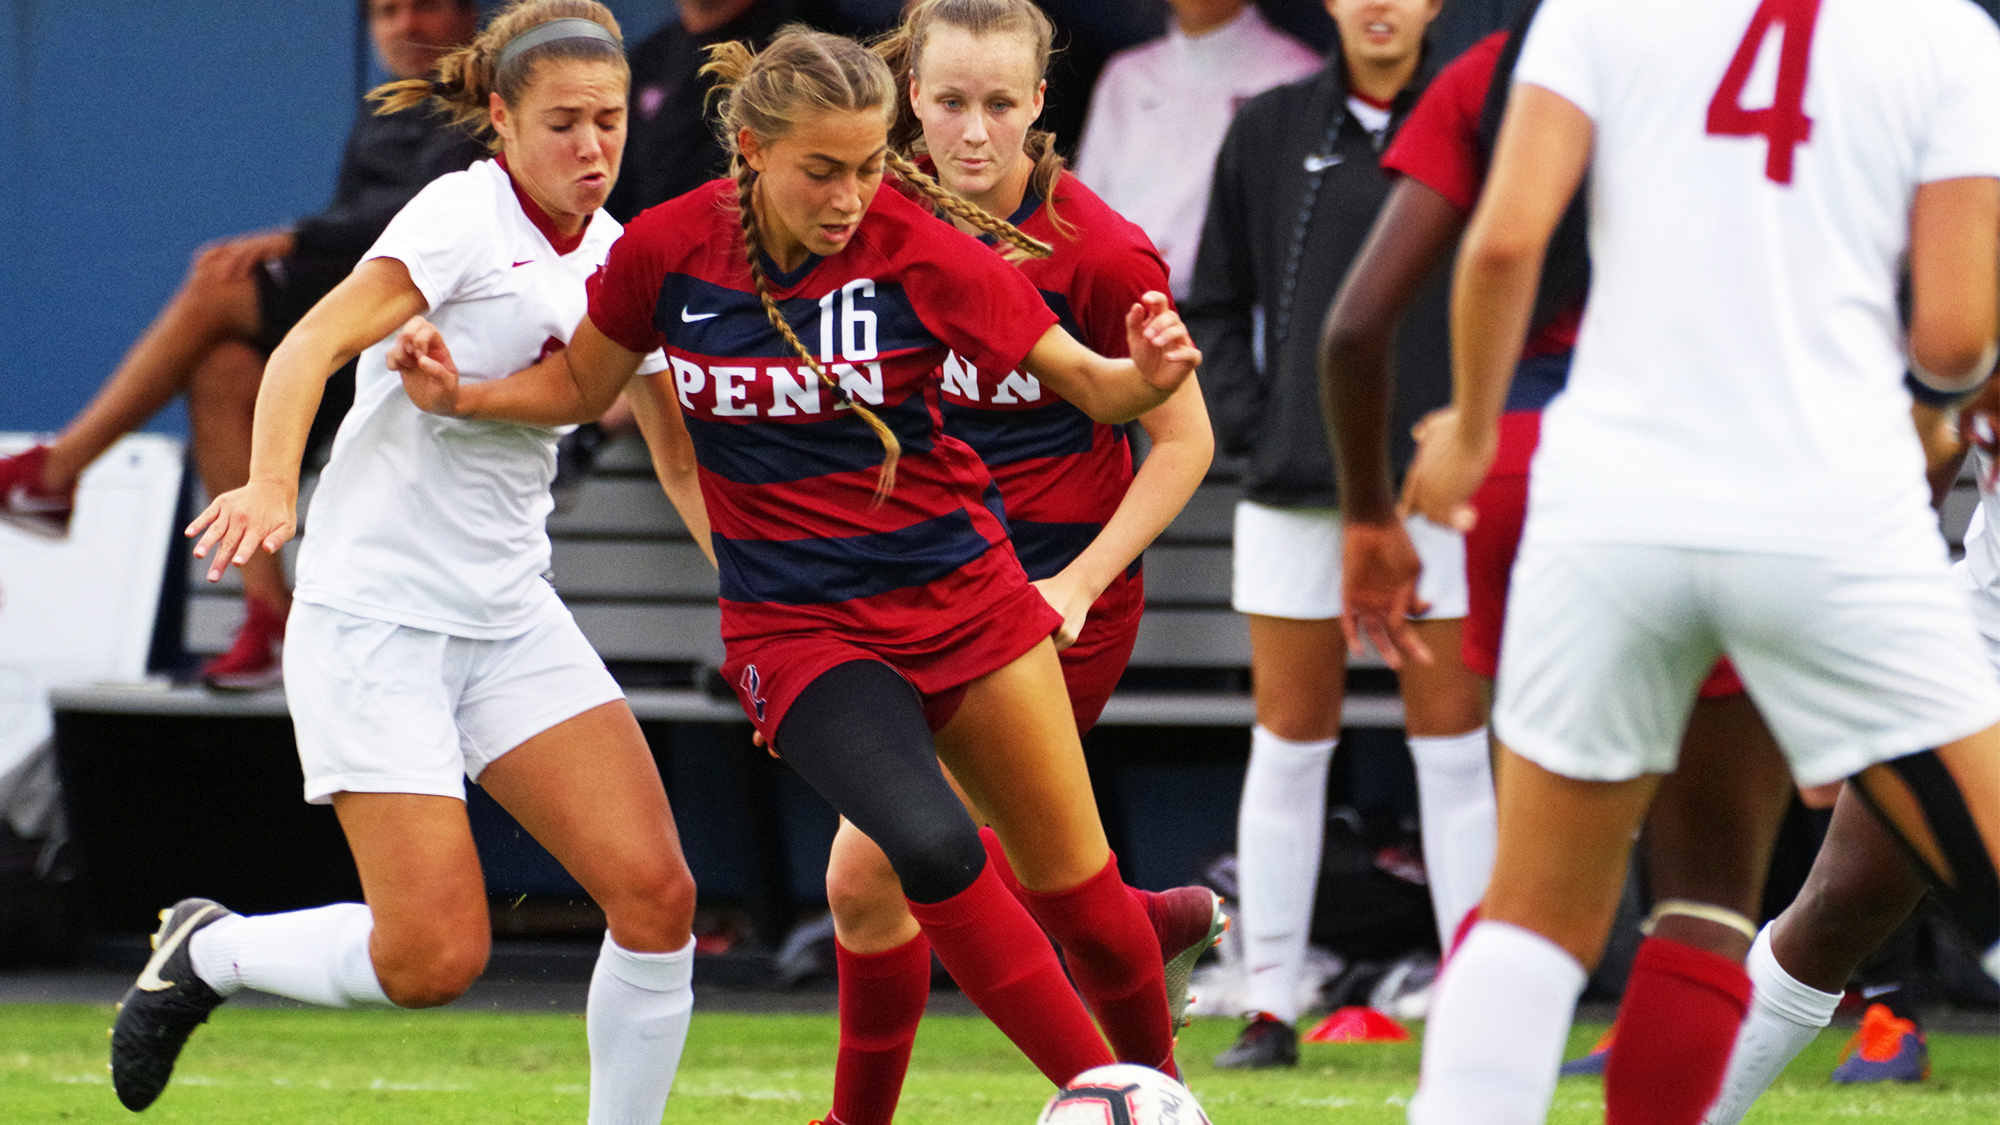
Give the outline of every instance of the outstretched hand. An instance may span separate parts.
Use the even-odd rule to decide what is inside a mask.
[[[220,496],[184,530],[187,537],[201,536],[193,551],[196,558],[208,558],[213,550],[214,557],[206,576],[209,583],[219,581],[229,565],[244,566],[260,547],[274,555],[296,532],[296,488],[288,489],[276,484],[254,481]]]
[[[1373,644],[1390,668],[1399,670],[1405,657],[1428,666],[1434,657],[1410,623],[1410,618],[1431,608],[1416,595],[1422,561],[1401,522],[1373,523],[1342,521],[1343,614],[1341,621],[1352,656],[1362,656],[1364,637]]]
[[[1131,356],[1143,380],[1155,389],[1169,393],[1177,389],[1198,367],[1202,357],[1180,317],[1165,294],[1148,290],[1127,314],[1128,343]]]
[[[459,372],[441,333],[423,316],[414,316],[399,329],[386,354],[387,366],[401,375],[407,395],[416,406],[425,412],[450,417],[458,417]]]

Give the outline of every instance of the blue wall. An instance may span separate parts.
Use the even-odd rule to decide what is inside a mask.
[[[0,430],[55,430],[82,405],[176,287],[196,246],[208,240],[275,225],[322,208],[330,197],[342,142],[355,110],[358,83],[381,75],[368,60],[366,75],[357,76],[357,4],[338,0],[232,5],[196,0],[0,0],[0,214],[0,340]],[[635,37],[657,26],[671,0],[625,0],[611,5]],[[153,427],[178,431],[185,425],[175,405]]]

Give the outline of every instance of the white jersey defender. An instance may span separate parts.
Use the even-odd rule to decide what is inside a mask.
[[[1895,291],[1918,185],[1962,177],[2000,177],[2000,30],[1967,0],[1688,0],[1639,6],[1615,0],[1546,0],[1527,38],[1515,78],[1563,97],[1590,118],[1593,283],[1568,388],[1546,412],[1502,658],[1495,728],[1508,747],[1567,777],[1612,781],[1671,769],[1693,688],[1718,652],[1731,655],[1803,783],[1835,780],[1881,760],[1976,733],[2000,718],[2000,692],[1949,577],[1910,416]]]

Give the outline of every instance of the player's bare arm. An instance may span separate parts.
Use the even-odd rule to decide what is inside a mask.
[[[1993,372],[1996,330],[2000,330],[2000,181],[1989,177],[1967,177],[1919,184],[1912,204],[1909,258],[1912,294],[1909,345],[1913,374],[1937,390],[1950,393],[1973,392]]]
[[[1327,430],[1335,461],[1343,524],[1342,624],[1352,653],[1359,656],[1364,635],[1394,668],[1405,655],[1427,664],[1432,656],[1407,619],[1428,609],[1415,594],[1421,567],[1417,552],[1399,518],[1390,467],[1389,434],[1394,393],[1393,349],[1401,320],[1434,270],[1445,261],[1466,225],[1467,213],[1430,187],[1407,175],[1397,182],[1327,316],[1320,345],[1320,375]]]
[[[1498,419],[1526,336],[1547,244],[1581,181],[1591,154],[1594,127],[1586,114],[1560,95],[1530,84],[1519,84],[1512,93],[1488,181],[1459,254],[1451,310],[1455,405],[1419,424],[1419,448],[1406,483],[1403,506],[1445,526],[1468,530],[1476,517],[1467,502],[1483,478],[1496,450]]]
[[[441,339],[434,339],[435,329],[422,323],[407,325],[389,356],[389,366],[403,375],[406,392],[420,409],[445,416],[548,426],[571,425],[598,419],[632,380],[644,357],[605,337],[587,316],[581,320],[568,345],[531,366],[502,379],[462,386]]]
[[[193,552],[200,559],[215,554],[206,578],[218,582],[228,565],[244,565],[259,547],[274,553],[295,534],[299,466],[313,418],[329,375],[427,306],[403,262],[392,258],[374,258],[362,263],[303,318],[274,351],[268,363],[257,398],[249,482],[217,498],[184,532],[190,537],[201,536]]]
[[[1108,359],[1090,350],[1059,327],[1051,327],[1025,358],[1022,367],[1093,419],[1106,424],[1123,424],[1162,404],[1197,369],[1202,356],[1164,294],[1149,291],[1126,316],[1131,359]]]
[[[1059,650],[1077,641],[1090,608],[1118,576],[1126,570],[1179,513],[1205,477],[1213,458],[1214,438],[1198,382],[1192,375],[1163,403],[1138,418],[1152,445],[1112,516],[1086,549],[1054,576],[1033,583],[1065,619],[1055,638]]]
[[[647,445],[658,480],[694,540],[712,566],[717,565],[706,506],[699,487],[697,462],[693,445],[677,406],[661,393],[654,376],[635,376],[626,389],[636,422]]]

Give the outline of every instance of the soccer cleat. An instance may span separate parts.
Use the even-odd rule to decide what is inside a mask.
[[[111,1032],[111,1066],[113,1085],[122,1105],[135,1112],[146,1109],[158,1098],[170,1079],[176,1059],[191,1033],[225,999],[195,974],[188,946],[193,933],[233,913],[209,900],[190,897],[161,912],[162,925],[153,938],[154,951],[134,985],[126,992]]]
[[[1913,1020],[1897,1017],[1886,1005],[1877,1003],[1868,1007],[1858,1030],[1843,1049],[1841,1059],[1831,1076],[1831,1081],[1842,1084],[1886,1081],[1921,1082],[1930,1077],[1930,1064],[1925,1036]]]
[[[210,688],[226,691],[259,691],[278,686],[282,681],[282,647],[286,618],[254,598],[245,598],[246,614],[231,648],[201,669],[201,678]]]
[[[1265,1069],[1296,1066],[1299,1060],[1297,1031],[1291,1024],[1267,1013],[1259,1012],[1253,1018],[1233,1046],[1215,1058],[1214,1065],[1220,1069]]]
[[[1230,924],[1219,897],[1207,887],[1190,886],[1171,889],[1153,896],[1149,916],[1158,937],[1165,969],[1165,984],[1172,1028],[1177,1032],[1188,1024],[1189,982],[1196,963],[1203,954],[1218,943]]]
[[[1564,1077],[1603,1075],[1614,1039],[1615,1026],[1604,1033],[1586,1055],[1562,1063],[1559,1069],[1559,1076]]]
[[[48,446],[37,445],[19,454],[0,458],[0,521],[43,538],[62,538],[67,536],[73,510],[75,488],[54,492],[45,490],[41,482]]]

